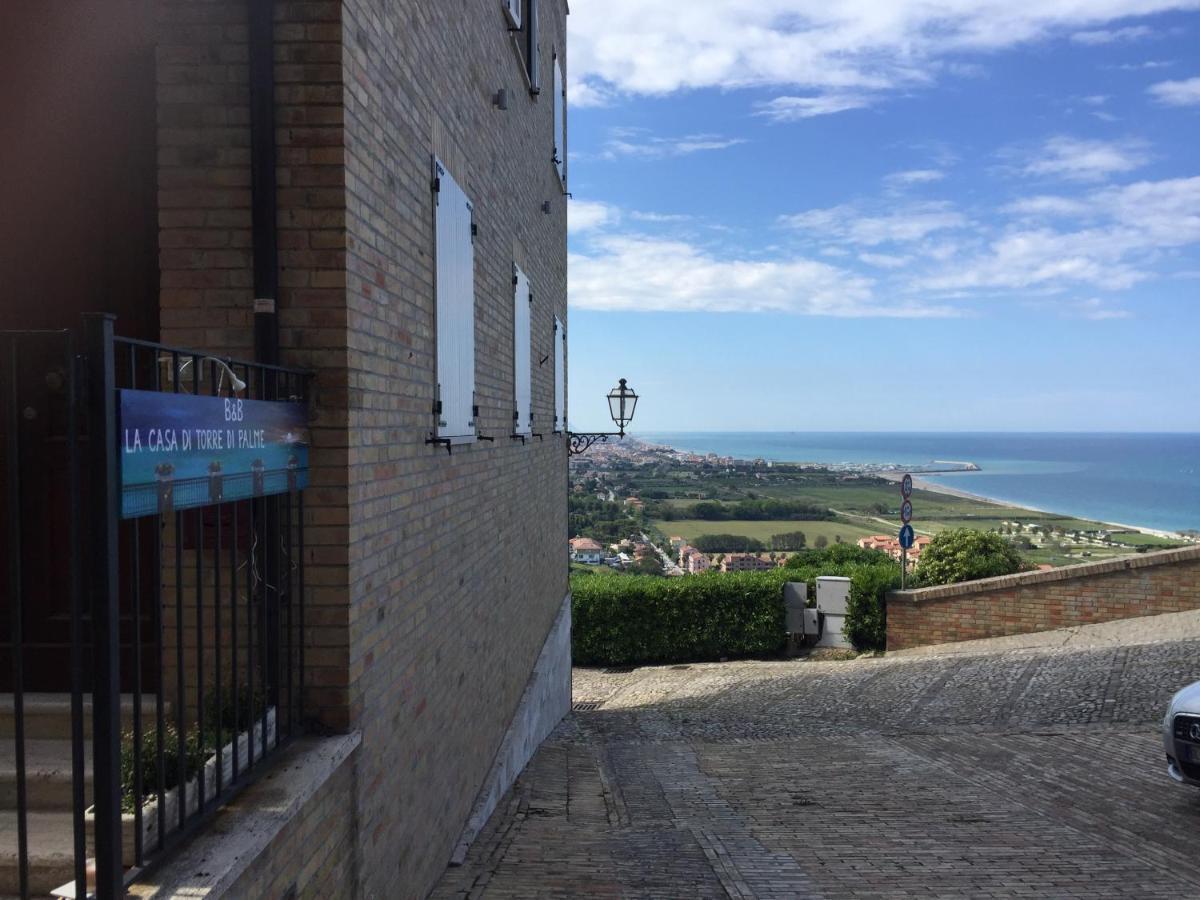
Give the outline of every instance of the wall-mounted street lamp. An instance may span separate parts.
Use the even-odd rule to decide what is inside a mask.
[[[611,418],[618,427],[618,432],[581,433],[567,432],[569,442],[568,455],[578,455],[584,453],[596,442],[607,442],[609,437],[615,436],[622,439],[625,435],[625,429],[632,421],[638,398],[637,394],[627,384],[626,379],[621,378],[618,385],[612,389],[607,396]]]

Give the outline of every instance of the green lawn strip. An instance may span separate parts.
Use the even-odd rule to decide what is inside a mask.
[[[733,534],[756,538],[766,543],[772,535],[798,531],[804,532],[810,547],[818,536],[823,536],[831,543],[839,534],[845,542],[852,543],[861,537],[887,532],[882,524],[877,528],[838,520],[828,521],[782,520],[754,521],[734,520],[728,521],[688,520],[656,521],[655,525],[668,536],[678,535],[689,541],[701,534]]]

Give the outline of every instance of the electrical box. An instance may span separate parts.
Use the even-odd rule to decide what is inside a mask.
[[[816,598],[817,608],[824,617],[823,630],[817,647],[852,648],[851,643],[844,637],[843,630],[851,584],[849,578],[836,576],[821,576],[816,579]]]
[[[804,621],[804,612],[807,605],[807,584],[803,582],[789,582],[784,584],[785,618],[785,631],[790,634],[805,634]]]
[[[804,628],[804,635],[807,637],[817,637],[820,633],[820,612],[815,608],[807,608],[803,610]]]

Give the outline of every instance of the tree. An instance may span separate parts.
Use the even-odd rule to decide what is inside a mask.
[[[692,539],[691,543],[696,549],[706,553],[725,552],[743,553],[748,552],[760,552],[766,549],[762,542],[754,538],[742,535],[722,533],[699,535]]]
[[[818,535],[814,542],[814,546],[818,549],[822,549],[828,546],[828,539],[823,535]]]
[[[630,567],[630,571],[635,574],[656,575],[662,575],[662,565],[657,555],[650,554],[637,559]]]
[[[771,535],[770,545],[772,549],[786,551],[803,550],[806,546],[806,534],[802,531],[794,531]]]
[[[937,534],[922,553],[915,574],[920,584],[931,585],[955,583],[1015,573],[1022,568],[1021,558],[1015,547],[1001,536],[982,531],[962,528],[945,530]]]

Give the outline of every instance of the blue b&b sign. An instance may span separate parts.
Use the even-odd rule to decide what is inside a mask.
[[[237,500],[301,490],[307,487],[309,435],[306,404],[130,390],[119,391],[120,422],[121,518],[133,518]]]

